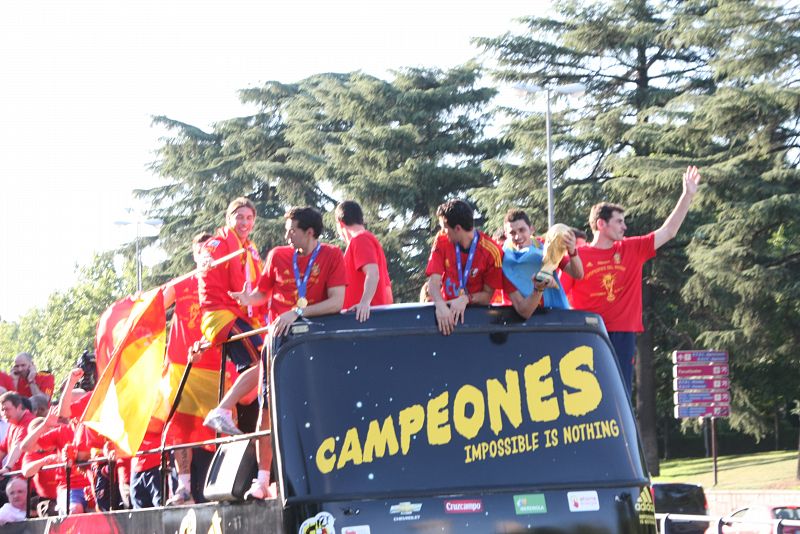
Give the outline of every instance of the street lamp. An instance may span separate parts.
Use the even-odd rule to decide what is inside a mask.
[[[552,158],[551,127],[551,111],[550,102],[552,93],[566,95],[578,95],[584,93],[586,88],[583,84],[577,83],[544,87],[532,84],[525,84],[521,83],[513,86],[519,94],[528,95],[540,92],[546,92],[546,130],[547,170],[548,215],[548,228],[554,224],[554,202],[553,181]]]
[[[144,224],[153,227],[163,224],[163,220],[154,218],[150,219],[144,219],[139,215],[132,219],[126,219],[114,221],[114,225],[122,226],[135,225],[136,230],[135,243],[135,255],[137,282],[137,291],[142,292],[142,265],[140,243],[140,225]],[[129,214],[132,210],[128,209]]]

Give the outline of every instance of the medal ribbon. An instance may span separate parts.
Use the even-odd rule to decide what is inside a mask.
[[[470,247],[465,267],[462,271],[461,253],[459,243],[454,243],[457,266],[457,270],[459,279],[459,286],[458,290],[460,295],[462,290],[466,293],[466,287],[469,274],[474,258],[479,237],[478,232],[474,230],[474,235]]]
[[[307,283],[316,258],[321,248],[321,243],[318,242],[310,257],[306,270],[301,280],[297,259],[299,251],[295,250],[293,256],[293,264],[294,276],[299,298],[306,298],[307,288]]]

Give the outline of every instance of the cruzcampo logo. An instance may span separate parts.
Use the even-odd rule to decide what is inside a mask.
[[[536,514],[542,514],[547,513],[547,508],[544,494],[526,494],[522,495],[514,495],[514,501],[515,511],[517,515]]]

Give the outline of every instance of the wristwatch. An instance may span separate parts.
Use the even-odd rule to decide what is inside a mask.
[[[300,307],[296,307],[291,310],[299,317],[303,317],[304,312],[303,308]]]

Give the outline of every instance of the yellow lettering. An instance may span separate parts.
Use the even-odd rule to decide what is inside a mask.
[[[506,370],[505,377],[507,383],[505,389],[498,379],[491,379],[487,380],[487,397],[490,425],[491,428],[497,436],[502,430],[503,426],[501,410],[505,413],[510,423],[517,429],[522,422],[521,403],[521,398],[518,372],[511,370]]]
[[[402,410],[399,414],[399,419],[401,439],[401,444],[402,454],[406,455],[409,449],[412,436],[418,433],[424,427],[425,412],[421,405],[417,404]]]
[[[337,469],[341,469],[349,462],[353,462],[354,465],[359,465],[362,461],[362,452],[357,429],[354,427],[348,430],[345,436],[343,445],[336,465]]]
[[[602,398],[602,391],[594,371],[593,350],[587,346],[581,346],[571,351],[564,356],[559,365],[560,373],[564,385],[577,391],[572,392],[564,391],[563,395],[565,412],[574,416],[582,416],[596,409]],[[588,370],[581,369],[584,365]]]
[[[336,460],[335,447],[335,440],[332,436],[323,440],[318,449],[316,455],[316,463],[318,468],[321,473],[326,474],[332,471],[335,465]]]
[[[484,422],[485,414],[484,398],[482,392],[474,386],[470,385],[464,385],[458,391],[455,397],[453,409],[453,422],[456,430],[459,434],[468,439],[474,438],[478,433]],[[472,416],[468,416],[466,412],[466,408],[468,404],[473,406],[473,411]]]
[[[390,456],[398,453],[399,447],[393,421],[392,416],[388,416],[384,421],[382,429],[377,420],[371,420],[364,445],[363,460],[366,463],[372,462],[374,456],[382,459],[388,446]]]
[[[553,379],[548,376],[552,369],[550,356],[548,355],[536,362],[525,367],[524,374],[528,411],[532,421],[544,422],[556,420],[560,413],[557,400],[554,396],[554,388]]]
[[[445,392],[440,395],[430,400],[427,406],[427,426],[428,442],[432,445],[440,445],[448,443],[451,438],[451,430],[448,422],[449,418],[449,412],[447,408],[449,397],[449,393]]]

